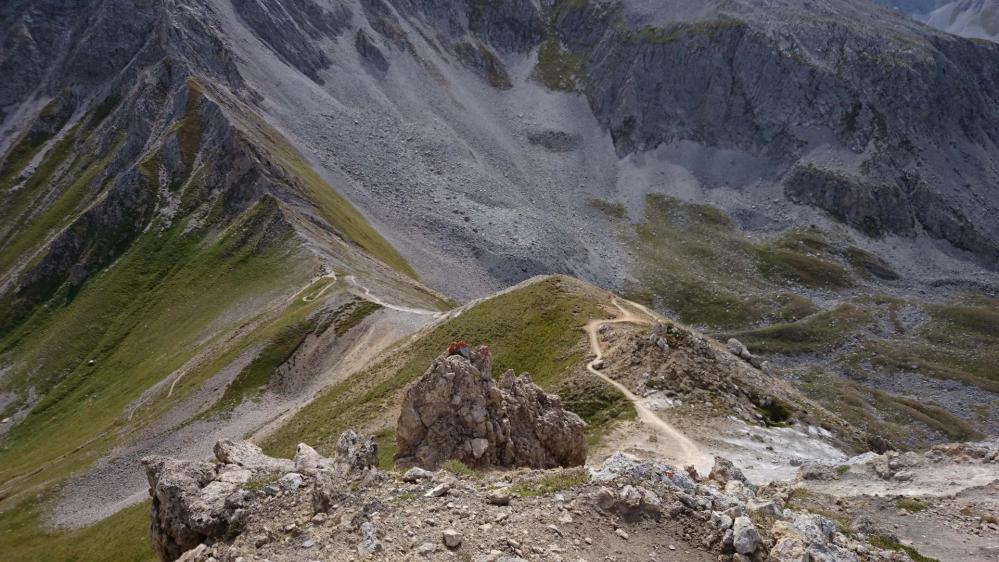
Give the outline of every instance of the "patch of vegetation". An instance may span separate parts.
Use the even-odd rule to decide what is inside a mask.
[[[276,474],[266,474],[264,475],[253,478],[243,485],[244,489],[255,492],[263,490],[266,486],[274,484],[280,479],[280,475]]]
[[[290,455],[298,442],[309,442],[322,451],[329,452],[338,433],[348,428],[360,429],[396,406],[406,385],[422,375],[435,357],[444,351],[450,342],[461,339],[474,344],[483,343],[490,346],[494,358],[493,373],[498,376],[508,369],[530,373],[536,383],[549,390],[557,388],[583,361],[586,350],[584,326],[589,319],[606,315],[592,296],[581,294],[575,282],[561,277],[553,277],[480,303],[348,379],[326,389],[313,401],[269,437],[262,445],[269,454]]]
[[[341,310],[335,313],[334,326],[334,332],[337,337],[341,337],[358,325],[366,318],[383,307],[382,306],[363,299],[355,299]]]
[[[556,33],[549,33],[548,37],[539,46],[537,61],[533,74],[534,78],[550,89],[558,91],[574,92],[581,88],[585,75],[583,68],[583,60],[563,47]]]
[[[769,322],[800,320],[818,311],[808,298],[774,286],[773,280],[793,281],[799,284],[830,289],[840,289],[852,284],[845,269],[828,259],[815,257],[816,252],[825,251],[829,244],[821,233],[813,229],[794,229],[763,246],[750,241],[722,211],[709,205],[690,203],[656,194],[647,196],[644,219],[636,228],[634,238],[626,236],[638,249],[638,274],[640,285],[631,287],[628,295],[648,304],[662,305],[677,313],[683,322],[723,329],[746,328]]]
[[[912,562],[940,562],[937,559],[922,555],[914,548],[900,543],[892,538],[881,535],[872,535],[869,541],[872,546],[886,550],[891,550],[899,552],[903,552],[908,555]]]
[[[625,32],[625,38],[631,41],[656,44],[669,44],[692,37],[705,36],[713,39],[724,30],[738,28],[743,24],[735,20],[724,18],[720,18],[715,20],[689,23],[678,23],[660,27],[648,25],[633,31],[629,30]]]
[[[848,465],[840,465],[836,467],[835,468],[835,472],[840,475],[843,475],[850,471],[850,466]]]
[[[886,280],[895,280],[899,279],[899,275],[882,259],[870,253],[855,247],[851,246],[844,251],[844,256],[848,262],[856,271],[869,277],[872,276]]]
[[[762,246],[755,249],[758,270],[765,279],[794,282],[808,287],[815,288],[838,289],[852,286],[853,282],[848,272],[841,266],[830,261],[781,247]]]
[[[230,412],[245,400],[260,395],[266,387],[276,369],[285,363],[291,358],[308,335],[314,333],[319,323],[318,317],[314,316],[299,321],[280,330],[270,342],[262,349],[248,366],[242,370],[226,388],[222,397],[215,405],[216,411]]]
[[[199,112],[204,95],[202,89],[195,80],[188,80],[188,94],[185,112],[184,116],[171,128],[175,132],[182,161],[189,174],[192,170],[201,144],[203,132],[203,126]]]
[[[517,481],[511,488],[511,493],[520,497],[535,497],[546,496],[583,485],[588,481],[588,473],[585,468],[577,468],[564,470],[535,479]]]
[[[475,471],[463,463],[457,460],[450,460],[443,465],[444,470],[458,476],[470,477],[476,475]]]
[[[587,204],[612,219],[620,220],[626,218],[627,215],[626,210],[623,204],[619,202],[611,202],[603,199],[595,198],[587,199]]]
[[[65,124],[71,116],[71,112],[65,112],[65,118],[59,119],[45,127],[34,127],[27,131],[12,144],[5,156],[2,167],[0,167],[0,190],[6,190],[10,188],[24,169],[35,157],[44,146]],[[40,118],[52,118],[58,112],[53,108],[61,102],[58,98],[51,101],[41,112]]]
[[[398,450],[395,431],[387,429],[375,433],[372,437],[378,447],[378,463],[380,470],[389,471],[395,469],[395,462],[394,458]]]
[[[48,238],[70,224],[85,207],[85,203],[100,191],[92,189],[95,179],[103,172],[120,145],[123,137],[119,137],[103,157],[83,151],[79,153],[73,148],[77,137],[75,129],[55,145],[26,184],[19,202],[25,210],[16,220],[15,225],[2,242],[3,247],[0,251],[0,271],[5,270],[18,260],[41,248]]]
[[[806,395],[855,426],[867,432],[882,436],[896,446],[907,448],[914,448],[924,446],[941,436],[950,441],[974,439],[978,433],[961,419],[934,405],[915,401],[871,388],[849,379],[816,371],[803,374],[799,386]]]
[[[48,503],[40,504],[30,500],[0,512],[0,546],[5,562],[36,562],[42,560],[62,560],[78,562],[102,562],[110,560],[126,562],[154,562],[158,560],[149,543],[148,532],[150,506],[148,501],[127,508],[90,526],[79,529],[50,531],[43,520],[43,511]]]
[[[279,291],[301,284],[312,268],[305,255],[270,231],[272,237],[264,244],[258,219],[235,224],[217,238],[198,231],[187,232],[182,222],[164,230],[158,224],[143,233],[113,267],[92,277],[72,296],[65,287],[18,326],[0,336],[0,354],[8,364],[30,366],[13,369],[3,381],[2,389],[24,397],[31,386],[42,397],[25,419],[10,429],[0,451],[0,482],[31,472],[31,479],[19,481],[17,489],[30,489],[29,482],[57,478],[86,465],[115,440],[113,429],[126,421],[118,417],[141,393],[181,367],[203,350],[217,349],[214,334],[232,333],[239,325],[280,311],[235,305],[266,298],[269,303]],[[177,384],[176,395],[211,375],[196,366]],[[274,211],[265,204],[246,213],[264,219]],[[71,456],[51,465],[48,461],[67,454]],[[225,315],[227,310],[241,310],[243,314]]]
[[[917,513],[925,510],[929,507],[924,503],[918,500],[910,498],[900,498],[896,504],[897,508],[903,510],[913,513]]]
[[[955,380],[994,392],[999,392],[999,378],[994,367],[999,359],[999,353],[988,348],[977,351],[965,351],[936,347],[917,340],[901,340],[897,341],[870,341],[865,343],[862,351],[855,357],[854,362],[864,358],[869,360],[876,367],[889,371],[914,371],[937,378]]]
[[[833,347],[860,327],[872,321],[872,314],[868,311],[850,304],[845,304],[829,311],[824,311],[795,322],[770,326],[763,328],[728,333],[721,336],[723,338],[733,337],[738,339],[754,352],[790,354],[823,351]]]
[[[789,407],[781,401],[769,397],[764,400],[758,400],[756,407],[757,411],[762,415],[767,426],[783,426],[791,417],[792,413]]]
[[[595,448],[617,423],[636,419],[637,415],[633,404],[614,387],[586,372],[567,379],[554,390],[560,396],[564,407],[580,416],[587,423],[586,434],[588,448]]]

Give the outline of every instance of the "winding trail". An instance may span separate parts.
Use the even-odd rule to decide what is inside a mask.
[[[635,407],[640,422],[651,428],[656,437],[656,448],[665,456],[683,466],[692,465],[702,474],[707,474],[713,464],[713,458],[707,454],[695,443],[680,431],[661,418],[646,406],[642,400],[621,383],[609,377],[596,367],[604,359],[598,332],[603,325],[616,323],[651,324],[655,316],[645,307],[635,304],[647,317],[641,317],[623,307],[615,297],[612,301],[620,313],[615,319],[592,320],[586,324],[585,329],[588,335],[590,347],[595,358],[587,364],[587,370],[620,391]]]
[[[361,295],[354,292],[357,296],[388,309],[414,314],[438,318],[443,316],[444,312],[424,309],[405,307],[388,303],[371,293],[369,288],[358,283],[355,276],[351,275],[344,277],[352,287],[361,291]]]

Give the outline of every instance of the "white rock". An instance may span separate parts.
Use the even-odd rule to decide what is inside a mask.
[[[459,532],[453,529],[446,529],[442,534],[444,544],[450,549],[455,549],[461,546],[463,537]]]

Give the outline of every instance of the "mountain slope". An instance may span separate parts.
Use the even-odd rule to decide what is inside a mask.
[[[139,427],[165,423],[157,418],[208,381],[224,386],[238,384],[240,369],[226,373],[220,360],[259,352],[296,325],[301,338],[334,321],[337,301],[359,288],[389,286],[385,293],[434,308],[442,303],[412,279],[413,271],[395,249],[317,173],[294,147],[239,97],[229,87],[242,85],[223,55],[205,57],[205,50],[219,44],[200,14],[181,1],[138,6],[128,1],[96,4],[9,3],[2,14],[8,43],[0,65],[10,69],[23,55],[33,60],[30,93],[17,89],[28,83],[6,81],[2,94],[6,115],[19,134],[4,137],[7,149],[0,170],[3,221],[0,225],[0,405],[5,419],[0,481],[4,496],[18,496],[84,468]],[[290,350],[256,380],[265,384]],[[339,278],[348,278],[321,299],[302,295],[321,294]],[[98,61],[80,52],[113,52]],[[189,417],[213,405],[209,401],[188,412]],[[259,393],[255,385],[245,392],[247,399]]]
[[[988,0],[964,0],[947,3],[928,13],[923,19],[930,26],[964,37],[999,42],[999,3]]]
[[[615,440],[609,421],[630,415],[617,396],[591,381],[562,387],[584,371],[585,326],[611,298],[595,289],[521,288],[431,326],[403,356],[374,363],[380,351],[434,321],[439,311],[539,274],[570,273],[770,355],[774,369],[853,426],[877,431],[904,447],[992,432],[999,422],[995,397],[995,269],[999,260],[997,139],[999,47],[938,32],[860,0],[835,0],[815,6],[780,0],[693,2],[354,0],[165,0],[161,2],[18,0],[0,6],[0,296],[0,502],[7,527],[89,524],[142,497],[141,476],[126,471],[144,453],[207,455],[207,442],[269,429],[268,448],[285,453],[303,434],[322,447],[332,428],[360,422],[381,432],[392,397],[452,338],[492,339],[514,366],[565,392],[594,424],[593,440]],[[644,328],[609,328],[608,357],[627,364]],[[630,392],[661,391],[643,372],[627,372]],[[745,413],[772,408],[719,384],[710,388],[738,397]],[[44,545],[44,532],[34,528],[23,541]],[[38,508],[27,503],[39,491],[47,501]],[[539,353],[539,340],[557,354]]]

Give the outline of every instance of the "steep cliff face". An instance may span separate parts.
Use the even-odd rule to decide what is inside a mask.
[[[708,3],[697,13],[677,21],[659,22],[627,5],[573,3],[553,7],[553,31],[571,54],[582,61],[583,75],[580,86],[599,120],[611,131],[619,155],[650,150],[664,143],[686,141],[743,151],[778,163],[776,181],[784,181],[791,200],[820,207],[844,219],[853,227],[872,233],[864,223],[851,218],[862,210],[857,197],[823,195],[824,182],[802,182],[796,165],[809,164],[819,150],[833,147],[855,163],[851,166],[822,163],[823,173],[843,175],[873,204],[881,232],[914,236],[913,226],[974,253],[992,267],[999,263],[999,229],[993,220],[995,171],[981,150],[992,151],[999,134],[994,125],[999,108],[997,95],[999,49],[927,32],[916,24],[857,2],[840,1],[809,8],[810,16],[793,2]],[[781,18],[760,17],[768,10],[780,10]]]
[[[999,4],[991,0],[962,0],[943,3],[936,9],[919,18],[931,26],[964,37],[999,42]]]

